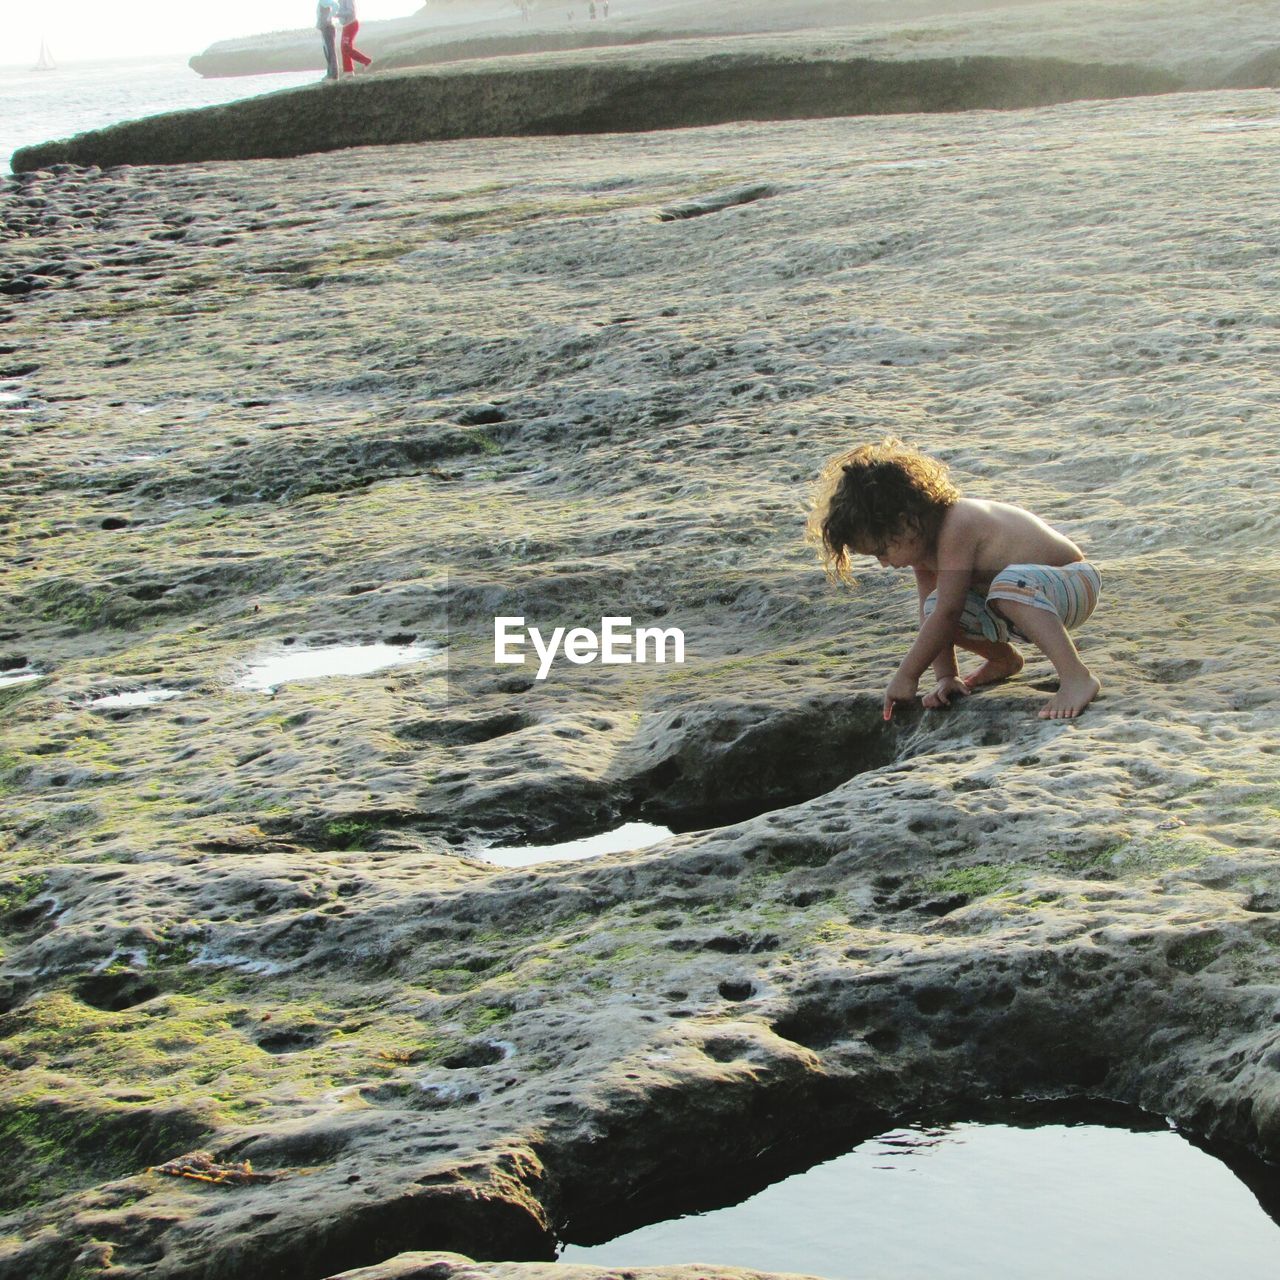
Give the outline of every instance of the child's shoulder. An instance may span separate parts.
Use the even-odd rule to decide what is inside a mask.
[[[955,537],[963,536],[969,532],[978,532],[991,521],[992,515],[989,503],[979,499],[960,497],[946,511],[940,527],[940,535]]]
[[[1019,510],[1004,504],[976,498],[961,497],[948,509],[938,530],[937,547],[941,553],[966,555],[981,551],[994,539],[999,539],[1008,526],[1011,516]]]

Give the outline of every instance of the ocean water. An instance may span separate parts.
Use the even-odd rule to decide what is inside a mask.
[[[0,155],[7,173],[13,152],[20,147],[162,112],[215,105],[313,82],[321,78],[321,72],[293,72],[259,76],[204,79],[191,70],[180,57],[60,64],[55,71],[37,72],[28,66],[0,68]]]

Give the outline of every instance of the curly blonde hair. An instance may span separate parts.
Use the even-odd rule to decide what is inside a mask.
[[[808,540],[816,545],[830,577],[852,583],[851,558],[857,554],[872,554],[900,535],[916,532],[932,547],[946,513],[962,496],[950,479],[946,465],[891,436],[877,444],[863,445],[830,459],[821,472],[807,526]]]

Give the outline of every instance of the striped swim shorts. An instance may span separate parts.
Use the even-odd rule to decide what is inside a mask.
[[[1011,635],[1023,641],[1027,639],[999,613],[990,607],[990,602],[997,600],[1029,605],[1056,614],[1069,632],[1081,624],[1093,613],[1100,594],[1101,580],[1097,568],[1085,560],[1059,567],[1029,564],[1012,564],[997,574],[985,594],[972,590],[968,592],[960,622],[961,633],[996,643],[1007,643]],[[924,604],[925,618],[932,614],[937,593],[928,596]]]

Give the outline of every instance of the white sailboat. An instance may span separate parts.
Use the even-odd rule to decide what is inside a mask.
[[[32,69],[35,71],[51,71],[56,70],[56,65],[46,42],[42,37],[41,41],[39,55],[36,63]]]

